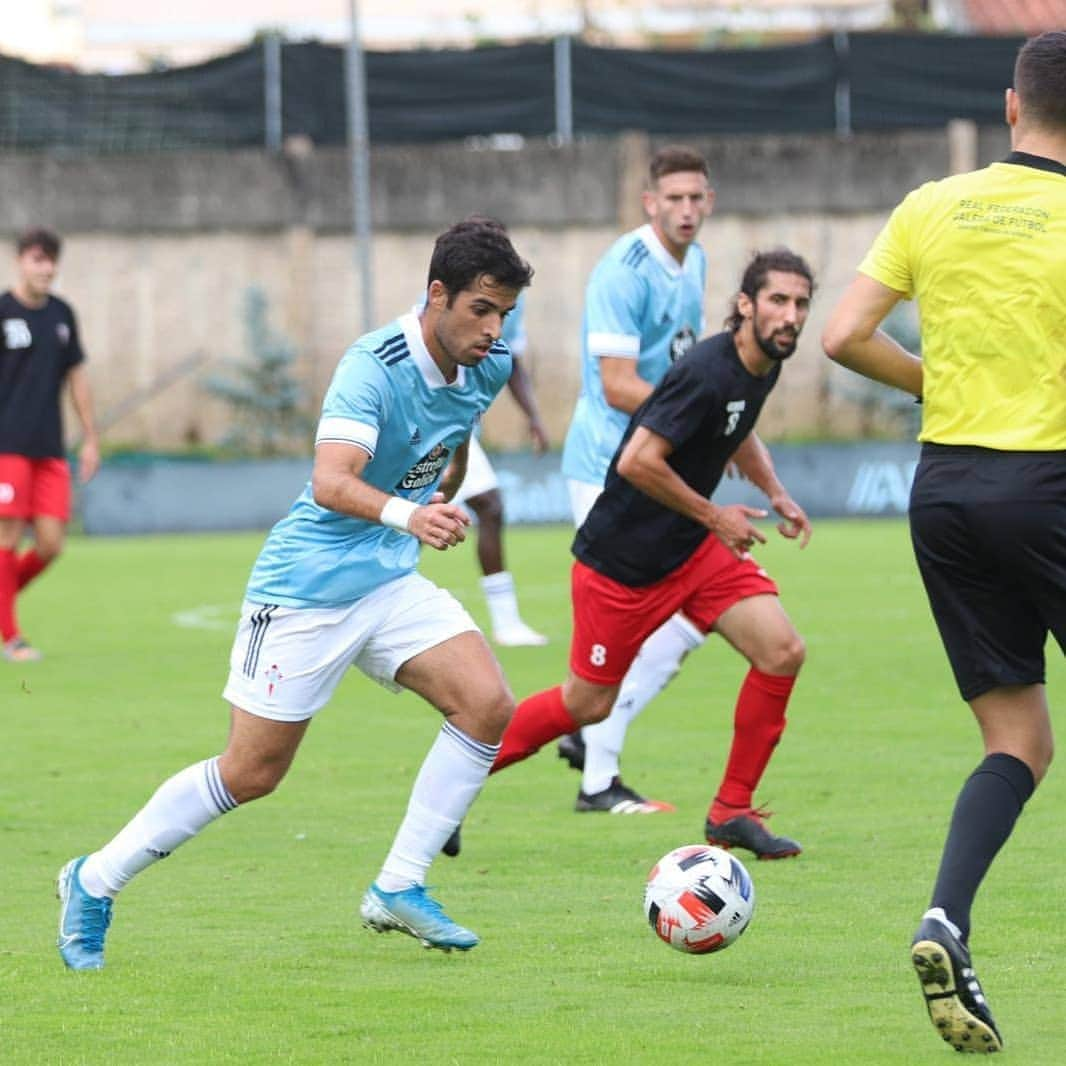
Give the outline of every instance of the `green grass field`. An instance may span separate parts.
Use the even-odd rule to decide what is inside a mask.
[[[358,900],[387,851],[417,768],[439,725],[438,715],[410,694],[395,696],[353,673],[310,731],[293,770],[278,794],[228,816],[131,886],[117,902],[104,972],[67,973],[53,947],[57,912],[51,881],[62,862],[108,839],[167,775],[222,748],[228,722],[220,693],[238,604],[260,535],[73,540],[63,560],[23,599],[23,627],[48,657],[33,666],[0,665],[3,932],[0,938],[0,1060],[6,1064],[337,1063],[629,1063],[920,1064],[952,1061],[927,1021],[906,949],[927,899],[954,793],[980,757],[977,731],[956,694],[925,605],[902,522],[821,522],[804,554],[778,539],[760,553],[808,645],[808,660],[790,708],[790,724],[758,796],[778,812],[773,825],[804,842],[806,852],[794,862],[748,863],[758,892],[755,920],[739,943],[722,954],[693,958],[667,949],[643,922],[641,899],[645,874],[662,852],[701,839],[702,818],[727,752],[734,694],[746,667],[722,642],[711,640],[633,727],[626,755],[626,779],[640,790],[678,804],[677,814],[628,818],[571,813],[579,779],[550,750],[491,781],[468,819],[461,857],[436,863],[430,881],[452,916],[480,932],[484,943],[470,954],[427,952],[406,936],[376,936],[359,927]],[[974,956],[1013,1061],[1031,1066],[1063,1062],[1063,897],[1066,887],[1063,775],[1052,771],[984,885],[974,916]],[[567,530],[512,529],[507,543],[527,620],[553,637],[549,648],[503,650],[500,657],[518,697],[564,677],[569,631]],[[425,560],[424,572],[453,590],[484,620],[470,546]],[[1052,644],[1049,686],[1060,706],[1066,694],[1066,668]]]

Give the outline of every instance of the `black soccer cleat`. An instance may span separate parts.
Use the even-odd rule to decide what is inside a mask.
[[[571,768],[578,771],[583,771],[585,762],[585,744],[580,731],[564,736],[558,741],[558,757],[565,759]]]
[[[668,803],[646,799],[624,784],[619,777],[615,775],[607,789],[590,795],[580,790],[575,805],[576,812],[602,812],[616,814],[649,814],[674,811],[675,807]]]
[[[717,824],[708,817],[705,823],[705,837],[708,843],[728,850],[735,847],[746,849],[754,853],[759,860],[771,860],[787,858],[801,854],[802,848],[798,842],[787,837],[773,835],[763,823],[772,813],[762,808],[741,809],[737,814]]]
[[[448,857],[455,857],[459,855],[461,850],[461,824],[457,826],[441,848],[441,852]]]
[[[993,1053],[1003,1050],[1003,1043],[972,965],[968,949],[943,922],[932,916],[925,916],[920,925],[911,948],[911,958],[922,989],[930,1019],[943,1040],[960,1052]]]

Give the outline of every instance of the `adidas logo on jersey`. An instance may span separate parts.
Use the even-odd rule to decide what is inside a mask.
[[[415,446],[421,443],[421,439],[420,430],[416,426],[409,439],[409,446]]]

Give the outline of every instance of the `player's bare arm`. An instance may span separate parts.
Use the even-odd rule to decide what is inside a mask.
[[[420,506],[385,493],[362,479],[361,475],[370,459],[369,453],[355,445],[328,442],[317,445],[312,474],[312,489],[315,502],[325,508],[367,521],[385,524],[409,533],[425,545],[442,551],[463,541],[470,520],[459,506],[448,503],[431,503]]]
[[[746,463],[745,455],[747,450],[755,446],[750,443],[751,439],[757,436],[754,430],[743,441],[725,466],[724,476],[730,479],[739,478],[750,480],[741,465]],[[759,442],[761,445],[761,439],[756,438]]]
[[[540,455],[546,451],[549,445],[548,436],[542,421],[528,374],[523,364],[525,360],[521,357],[514,357],[511,374],[508,381],[508,388],[513,398],[528,419],[529,432],[535,454]]]
[[[852,282],[835,308],[823,332],[822,342],[827,355],[835,361],[864,376],[899,389],[919,398],[922,394],[923,374],[921,361],[878,328],[885,316],[904,295],[863,274],[859,274]]]
[[[82,428],[82,438],[79,450],[79,478],[82,483],[88,482],[98,471],[100,462],[99,447],[96,429],[92,396],[87,373],[83,364],[76,364],[69,372],[67,378],[71,402]]]
[[[438,492],[434,494],[431,502],[446,502],[452,499],[461,486],[467,472],[469,452],[469,438],[456,448],[438,487]]]
[[[812,526],[806,513],[792,498],[777,476],[769,449],[753,431],[748,435],[734,454],[733,459],[745,478],[750,481],[766,495],[772,508],[784,520],[777,525],[779,533],[789,539],[799,539],[801,548],[806,547],[812,534]]]
[[[674,449],[669,440],[640,425],[634,432],[618,459],[617,472],[647,495],[675,511],[704,525],[719,538],[734,555],[741,558],[756,542],[765,543],[766,537],[752,524],[751,519],[765,517],[766,511],[741,505],[717,506],[690,487],[666,461]]]
[[[628,414],[634,413],[653,391],[653,386],[638,375],[636,360],[630,357],[612,356],[600,356],[599,361],[600,374],[606,400],[609,405]]]

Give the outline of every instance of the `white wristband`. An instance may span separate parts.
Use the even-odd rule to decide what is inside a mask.
[[[409,500],[392,495],[387,501],[382,509],[379,520],[381,524],[401,532],[410,532],[409,527],[410,520],[414,512],[418,509],[419,505]]]

